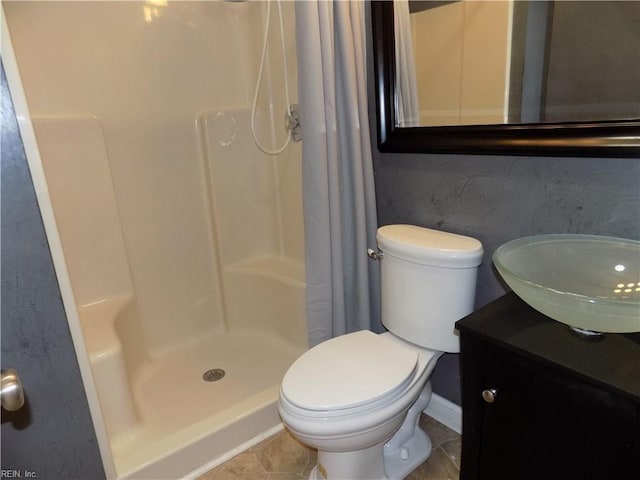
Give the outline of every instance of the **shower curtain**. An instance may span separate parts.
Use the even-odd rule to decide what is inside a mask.
[[[397,89],[396,108],[399,126],[404,127],[414,127],[420,125],[420,118],[417,88],[417,77],[414,59],[412,29],[408,0],[394,0],[394,31],[396,50]]]
[[[367,103],[365,55],[364,1],[336,1],[311,0],[296,2],[296,28],[298,63],[298,79],[303,135],[303,194],[306,244],[307,314],[310,347],[341,334],[364,329],[381,330],[379,318],[379,264],[367,257],[367,247],[375,248],[377,222]]]

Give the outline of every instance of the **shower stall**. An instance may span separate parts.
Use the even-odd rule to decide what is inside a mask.
[[[119,2],[2,2],[34,130],[72,290],[63,293],[70,323],[77,322],[83,338],[75,344],[79,363],[86,362],[92,374],[84,380],[107,475],[119,478],[176,478],[200,473],[281,428],[275,405],[281,378],[290,364],[307,348],[300,144],[293,142],[279,155],[267,155],[258,149],[252,137],[252,122],[261,143],[276,148],[286,137],[283,117],[288,108],[283,85],[286,78],[293,97],[296,91],[294,2],[282,2],[285,56],[279,36],[279,15],[271,14],[271,31],[253,119],[251,108],[259,75],[267,2],[168,1],[150,0]]]

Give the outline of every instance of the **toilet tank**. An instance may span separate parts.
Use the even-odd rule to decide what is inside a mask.
[[[381,320],[385,327],[394,334],[408,341],[432,350],[455,353],[459,352],[459,338],[454,332],[454,322],[473,311],[475,296],[478,266],[482,261],[483,249],[481,243],[474,238],[410,225],[388,225],[378,229],[377,234],[378,249],[384,254],[381,260]]]

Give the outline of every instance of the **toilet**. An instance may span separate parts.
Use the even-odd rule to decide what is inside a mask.
[[[473,238],[410,225],[389,225],[377,229],[378,253],[375,257],[381,260],[381,319],[388,332],[378,334],[365,330],[336,337],[313,347],[296,360],[286,373],[281,384],[278,409],[284,425],[299,441],[318,450],[318,463],[310,475],[310,480],[398,480],[404,478],[428,458],[431,452],[431,440],[418,425],[419,416],[431,399],[431,387],[429,379],[439,357],[445,352],[459,353],[459,340],[453,324],[473,310],[478,266],[481,262],[483,251],[481,243]]]

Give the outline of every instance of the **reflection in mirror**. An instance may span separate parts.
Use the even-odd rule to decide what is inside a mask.
[[[396,127],[587,122],[640,119],[640,2],[576,0],[571,1],[523,0],[474,1],[394,0],[394,26],[396,49]]]

